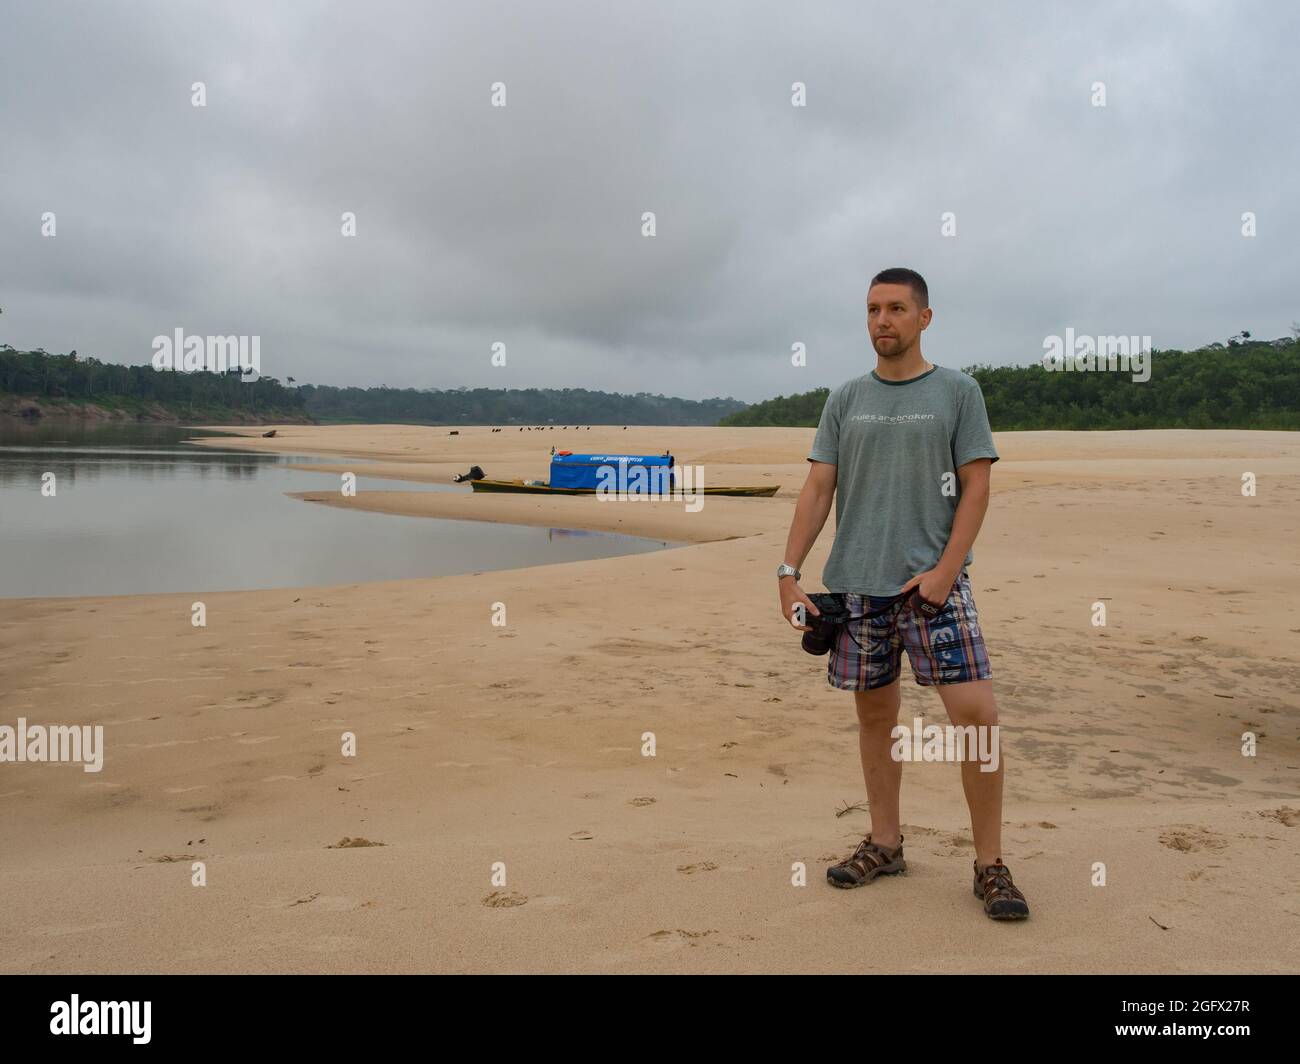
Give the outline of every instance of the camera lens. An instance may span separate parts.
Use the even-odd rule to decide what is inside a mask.
[[[829,653],[830,644],[823,625],[817,623],[820,618],[810,618],[809,622],[812,626],[811,630],[804,633],[801,643],[803,649],[808,653],[819,656]]]

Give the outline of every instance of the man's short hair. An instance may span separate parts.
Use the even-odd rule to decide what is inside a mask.
[[[907,268],[897,267],[883,270],[872,278],[869,288],[879,284],[902,284],[910,286],[921,309],[928,308],[928,287],[923,277],[915,271]]]

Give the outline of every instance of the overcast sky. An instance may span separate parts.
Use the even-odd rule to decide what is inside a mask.
[[[983,3],[525,3],[0,3],[0,343],[146,364],[154,335],[173,332],[260,335],[263,373],[315,383],[428,387],[582,387],[752,401],[836,384],[875,365],[864,322],[867,281],[881,267],[910,265],[928,278],[935,315],[922,349],[941,366],[1037,361],[1049,333],[1150,335],[1156,347],[1198,346],[1245,328],[1266,339],[1287,334],[1300,313],[1298,16],[1282,3]],[[507,367],[490,366],[493,342],[506,343]],[[342,212],[356,212],[357,236],[341,236]],[[191,106],[193,82],[206,83],[207,107]],[[790,366],[794,342],[806,344],[808,366]],[[806,107],[791,106],[793,82],[807,84]],[[644,211],[656,213],[657,236],[642,236]],[[1256,213],[1257,236],[1242,236],[1244,211]],[[43,213],[55,212],[56,237],[41,236]],[[506,107],[491,106],[494,82],[506,85]],[[947,211],[956,213],[956,236],[940,232]],[[1094,82],[1105,83],[1105,107],[1093,106]]]

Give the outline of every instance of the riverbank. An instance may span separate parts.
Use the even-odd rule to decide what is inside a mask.
[[[289,426],[269,440],[248,429],[204,445],[341,457],[312,468],[436,482],[477,463],[493,478],[546,477],[549,449],[672,454],[717,484],[780,484],[774,499],[709,498],[697,514],[676,503],[392,492],[300,493],[308,501],[396,513],[610,530],[691,542],[691,546],[637,556],[424,580],[206,595],[207,627],[191,626],[192,595],[0,602],[0,723],[103,724],[107,747],[102,773],[64,765],[0,764],[0,969],[7,971],[1291,971],[1300,821],[1298,712],[1300,438],[1281,432],[1000,433],[993,500],[970,572],[994,667],[1007,769],[1004,855],[1035,909],[1031,921],[1012,927],[988,921],[970,890],[970,829],[954,766],[908,764],[902,793],[909,874],[846,892],[825,885],[824,865],[847,854],[868,828],[860,770],[853,708],[778,615],[773,575],[804,474],[811,429],[609,429],[529,432],[382,426]],[[904,675],[902,720],[943,720],[938,700]],[[817,589],[834,517],[805,567],[805,589]],[[907,946],[877,958],[863,944],[885,938]],[[1245,731],[1259,736],[1258,757],[1241,756]],[[1257,495],[1241,496],[1242,473],[1258,477]],[[807,887],[791,885],[796,861],[807,865]],[[1092,626],[1097,601],[1107,605],[1107,627]],[[356,756],[342,756],[345,732],[356,736]]]
[[[0,394],[0,421],[12,424],[141,422],[201,426],[209,422],[226,426],[297,424],[310,424],[307,417],[272,412],[262,416],[227,408],[202,410],[176,410],[156,402],[129,400],[117,403],[101,399],[92,401]]]

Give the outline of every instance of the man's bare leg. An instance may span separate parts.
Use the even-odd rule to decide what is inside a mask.
[[[890,757],[895,740],[890,733],[897,723],[901,700],[900,681],[896,680],[888,686],[867,691],[854,691],[859,727],[860,756],[869,805],[873,841],[888,850],[898,846],[900,841],[900,796],[902,763]]]
[[[962,783],[969,809],[977,862],[981,868],[1001,857],[1001,833],[1004,753],[999,744],[997,771],[985,772],[971,754],[961,762]],[[937,689],[952,723],[960,727],[971,726],[990,727],[998,723],[998,714],[991,680],[974,680],[963,683],[938,685]]]

